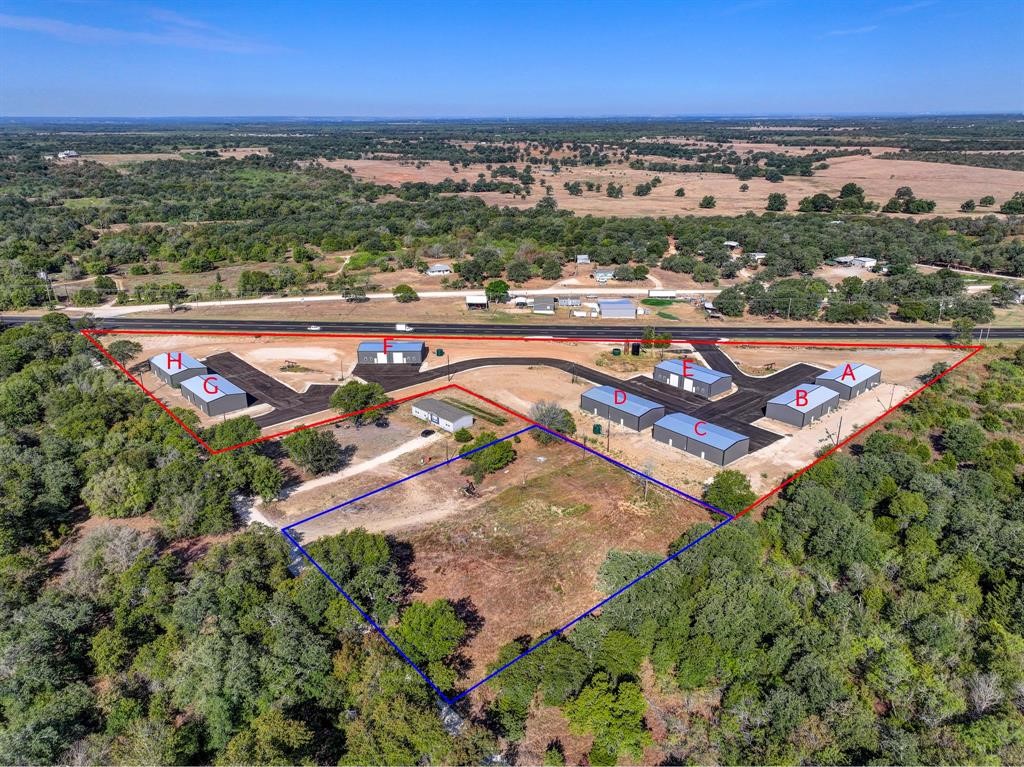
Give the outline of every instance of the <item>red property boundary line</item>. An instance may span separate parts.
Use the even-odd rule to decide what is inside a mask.
[[[199,444],[211,454],[215,455],[288,435],[306,429],[329,424],[381,408],[389,407],[448,389],[456,389],[470,395],[530,424],[539,425],[531,419],[505,406],[455,383],[451,383],[415,394],[395,399],[383,404],[325,419],[223,448],[214,449],[158,398],[124,366],[111,356],[95,336],[104,335],[161,335],[319,338],[330,337],[376,339],[390,339],[394,336],[339,333],[303,333],[291,332],[257,333],[229,331],[187,331],[111,329],[82,329],[81,333],[100,351],[109,362],[122,372],[159,406]],[[854,431],[823,454],[788,477],[734,516],[736,520],[753,511],[794,481],[929,388],[984,349],[985,345],[902,343],[757,341],[698,339],[678,339],[674,341],[657,341],[653,343],[687,343],[693,345],[715,345],[819,348],[853,348],[958,350],[970,352],[865,425]],[[562,337],[435,336],[417,335],[416,340],[535,341],[570,343],[577,342],[614,344],[637,342],[644,339],[586,339]]]

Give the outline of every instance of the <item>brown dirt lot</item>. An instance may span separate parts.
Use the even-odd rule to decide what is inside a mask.
[[[547,471],[518,483],[511,483],[483,504],[408,535],[415,552],[414,572],[425,584],[417,599],[468,599],[483,621],[483,627],[468,645],[467,655],[474,665],[468,677],[479,677],[502,645],[523,634],[537,635],[563,624],[596,603],[604,595],[595,587],[596,572],[611,549],[665,552],[669,544],[693,524],[710,519],[709,513],[676,497],[651,490],[645,503],[642,489],[627,473],[600,459],[587,456],[571,445],[559,444],[537,449],[532,438],[524,438],[518,463],[544,458]]]

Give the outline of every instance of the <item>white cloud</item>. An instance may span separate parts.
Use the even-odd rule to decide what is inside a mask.
[[[170,11],[155,9],[150,14],[156,23],[155,29],[147,30],[131,30],[74,23],[43,17],[0,14],[0,28],[10,29],[46,35],[70,42],[85,44],[132,44],[155,45],[199,49],[226,53],[249,54],[278,52],[282,50],[279,46],[267,44],[223,32],[203,23]]]
[[[843,36],[847,36],[865,34],[872,32],[878,29],[878,25],[866,25],[860,27],[843,29],[831,30],[825,34],[826,37]]]

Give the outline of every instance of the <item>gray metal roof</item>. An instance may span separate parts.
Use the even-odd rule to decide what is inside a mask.
[[[838,400],[839,393],[826,387],[815,384],[803,384],[794,387],[788,391],[769,400],[769,404],[781,404],[803,413],[812,410],[829,401]],[[796,393],[799,389],[807,392],[807,404],[802,406],[796,406]]]
[[[397,352],[422,352],[424,349],[424,342],[418,341],[389,341],[387,344],[387,350]],[[377,353],[385,351],[385,345],[383,340],[379,341],[365,341],[360,343],[358,347],[358,352],[364,352]]]
[[[245,394],[243,390],[225,378],[217,374],[201,374],[182,381],[181,388],[189,391],[205,402],[211,402],[225,396],[235,394]],[[206,389],[203,382],[209,382],[209,387],[218,389],[212,393]]]
[[[692,362],[688,362],[686,369],[690,377],[703,383],[713,384],[724,378],[730,378],[729,374],[724,373],[702,366],[696,364]],[[661,362],[656,365],[657,368],[672,373],[683,376],[683,361],[678,359],[673,359]]]
[[[743,435],[722,427],[701,420],[684,413],[672,413],[656,421],[654,424],[687,438],[718,449],[725,450],[748,438]],[[706,433],[701,435],[696,428],[700,424],[699,430]]]
[[[874,367],[863,363],[842,363],[828,371],[817,376],[818,379],[835,380],[852,386],[859,382],[870,378],[876,374],[880,373],[880,370]],[[843,374],[846,370],[847,364],[849,364],[854,377],[852,379],[848,376],[843,380]]]
[[[460,419],[472,414],[458,407],[446,402],[432,398],[422,398],[414,401],[412,405],[420,409],[433,414],[444,420],[454,423]]]
[[[151,366],[156,367],[169,374],[174,374],[187,369],[205,369],[205,366],[190,355],[184,352],[171,351],[161,353],[153,356],[149,360]],[[180,367],[177,363],[180,358]]]
[[[626,393],[626,401],[616,405],[614,398],[615,388],[610,386],[598,386],[590,389],[583,393],[584,396],[632,415],[641,416],[656,408],[663,408],[660,404],[631,393]]]

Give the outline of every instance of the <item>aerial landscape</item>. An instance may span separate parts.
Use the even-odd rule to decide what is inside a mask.
[[[471,765],[1024,764],[1024,66],[1024,2],[876,1],[817,9],[787,0],[675,3],[442,3],[150,4],[5,1],[0,14],[0,765]],[[649,30],[678,30],[658,51],[622,51],[626,8]],[[729,39],[741,27],[764,36],[755,48]],[[687,40],[696,25],[719,25],[727,34]]]

